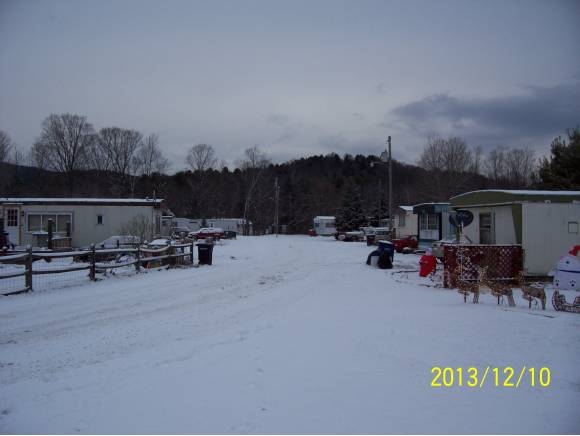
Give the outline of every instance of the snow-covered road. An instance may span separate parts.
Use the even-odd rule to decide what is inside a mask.
[[[370,249],[363,244],[297,236],[239,238],[215,247],[213,266],[167,271],[154,271],[130,277],[109,277],[100,282],[0,299],[0,433],[559,433],[580,432],[580,369],[580,315],[527,309],[527,303],[516,295],[517,308],[498,307],[491,296],[483,296],[479,305],[465,304],[457,292],[424,286],[415,273],[399,274],[367,267],[364,262]],[[531,387],[528,376],[518,388],[496,387],[491,382],[480,388],[457,387],[443,388],[431,387],[432,367],[513,367],[518,371],[523,367],[551,368],[550,387]],[[417,267],[417,255],[396,255],[396,269]]]

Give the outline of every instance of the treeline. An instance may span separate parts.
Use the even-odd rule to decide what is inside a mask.
[[[96,130],[80,115],[63,114],[50,116],[43,122],[41,134],[26,158],[16,153],[8,135],[0,130],[0,195],[7,197],[149,197],[164,198],[168,206],[177,216],[202,218],[223,217],[244,217],[252,221],[257,231],[264,231],[273,224],[276,186],[279,186],[279,224],[286,225],[289,232],[303,232],[312,226],[312,218],[317,215],[335,215],[355,193],[365,214],[377,223],[379,217],[386,217],[388,198],[388,172],[386,164],[375,156],[329,154],[298,159],[282,164],[272,164],[258,147],[248,148],[236,163],[237,168],[232,171],[219,161],[212,146],[205,144],[194,145],[188,151],[186,161],[189,169],[172,175],[165,174],[168,165],[155,134],[145,136],[134,130],[111,127]],[[480,148],[471,149],[462,138],[429,138],[417,166],[393,161],[393,205],[411,205],[423,202],[444,201],[457,194],[476,189],[507,188],[580,189],[580,132],[577,128],[568,131],[567,138],[558,137],[551,143],[551,157],[537,161],[529,149],[496,148],[484,156]]]

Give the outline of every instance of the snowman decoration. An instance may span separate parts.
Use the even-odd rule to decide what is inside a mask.
[[[558,290],[580,290],[580,245],[575,245],[570,251],[570,252],[561,257],[557,263],[554,276],[554,288]]]

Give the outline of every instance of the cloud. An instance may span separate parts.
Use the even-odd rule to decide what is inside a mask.
[[[468,139],[491,146],[502,144],[516,143],[525,140],[529,142],[541,141],[561,134],[568,128],[574,127],[580,123],[580,82],[569,85],[560,85],[552,87],[526,87],[524,95],[476,99],[459,98],[444,94],[433,95],[395,108],[392,112],[396,120],[408,129],[424,136],[430,133],[462,136]]]
[[[288,116],[287,115],[279,114],[273,114],[269,116],[266,119],[268,123],[269,123],[277,125],[286,125],[288,124],[290,120]]]

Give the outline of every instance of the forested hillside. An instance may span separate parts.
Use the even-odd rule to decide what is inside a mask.
[[[388,168],[383,165],[370,166],[371,162],[378,161],[377,156],[348,155],[341,157],[335,154],[324,156],[315,156],[277,165],[269,164],[261,168],[248,168],[231,171],[226,168],[221,170],[185,171],[170,175],[155,173],[134,178],[134,198],[156,197],[166,199],[167,206],[179,217],[243,217],[247,201],[247,215],[258,229],[271,225],[273,221],[276,177],[280,188],[280,224],[287,224],[289,232],[302,232],[311,227],[312,218],[317,215],[334,215],[337,209],[342,206],[345,189],[349,184],[360,192],[365,210],[370,215],[376,214],[380,203],[385,217],[388,198]],[[75,175],[75,184],[70,195],[65,175],[61,173],[3,163],[0,180],[4,197],[117,197],[130,196],[130,186],[119,186],[118,174],[93,170],[77,171]],[[491,187],[490,181],[481,175],[463,174],[441,187],[434,183],[442,177],[419,167],[393,161],[393,205],[410,205],[422,202],[444,200],[450,196],[467,190]]]
[[[61,197],[164,198],[168,207],[179,217],[213,218],[218,217],[244,217],[252,221],[257,232],[264,231],[274,223],[276,185],[279,190],[279,224],[286,225],[288,233],[304,232],[312,226],[312,218],[317,215],[335,215],[353,193],[359,196],[363,211],[370,219],[387,216],[389,181],[387,163],[375,156],[329,154],[298,159],[274,165],[258,147],[247,148],[233,171],[218,161],[212,146],[205,144],[192,145],[185,162],[191,170],[166,175],[167,161],[161,153],[156,135],[144,138],[137,131],[115,128],[102,129],[97,135],[92,131],[86,134],[86,144],[79,144],[78,136],[59,141],[58,132],[86,128],[84,117],[67,114],[53,115],[46,120],[42,138],[32,147],[29,159],[33,166],[22,166],[23,158],[5,159],[12,147],[9,137],[4,134],[3,157],[0,161],[0,197]],[[580,189],[580,135],[578,128],[567,131],[567,138],[556,137],[551,145],[551,156],[540,161],[538,166],[531,149],[507,149],[499,146],[484,157],[480,148],[472,149],[460,137],[431,138],[425,146],[416,166],[394,160],[392,164],[393,205],[411,205],[423,202],[444,201],[457,194],[478,189],[503,188]],[[82,153],[76,155],[77,163],[72,161],[74,147],[81,147]]]

